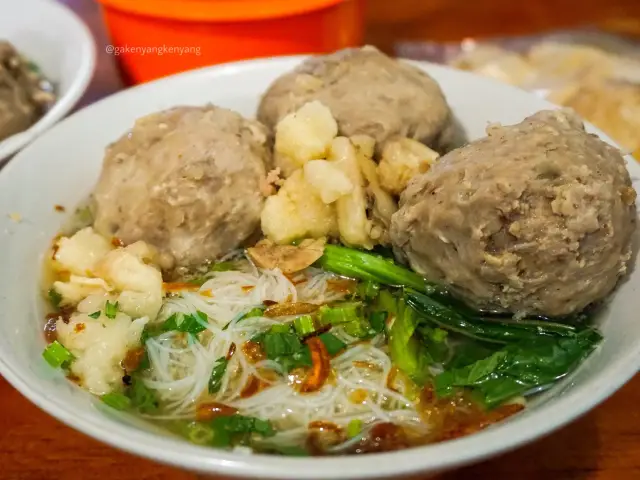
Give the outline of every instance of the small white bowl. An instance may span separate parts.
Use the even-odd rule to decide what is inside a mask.
[[[63,5],[53,0],[0,0],[0,39],[9,41],[23,54],[35,63],[43,72],[45,76],[55,84],[57,100],[50,110],[37,122],[28,129],[5,139],[0,142],[0,163],[32,141],[39,135],[63,118],[74,107],[85,91],[92,77],[95,65],[96,52],[92,35],[84,24],[73,12]]]
[[[618,289],[599,322],[605,341],[573,374],[533,400],[527,410],[478,434],[434,445],[397,452],[346,457],[292,458],[236,453],[195,446],[171,436],[129,414],[113,411],[49,367],[40,356],[45,344],[42,332],[44,312],[37,293],[43,253],[63,222],[63,215],[54,211],[55,203],[71,209],[89,194],[99,174],[105,147],[129,128],[137,117],[176,105],[200,105],[211,102],[253,117],[260,95],[274,78],[298,65],[300,56],[238,63],[192,71],[126,90],[80,111],[60,123],[18,154],[0,174],[0,373],[36,405],[67,424],[99,440],[132,453],[196,471],[248,477],[301,480],[397,477],[419,472],[433,473],[502,453],[555,430],[600,403],[634,375],[640,365],[640,322],[637,318],[640,292],[640,272],[636,269]],[[555,107],[527,92],[462,72],[417,62],[440,83],[455,113],[471,139],[483,136],[488,122],[515,123],[538,110]],[[628,156],[628,165],[636,189],[640,189],[640,167]]]

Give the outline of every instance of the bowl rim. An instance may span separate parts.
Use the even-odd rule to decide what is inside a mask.
[[[316,479],[354,479],[377,478],[408,475],[427,471],[433,473],[454,467],[459,467],[512,450],[566,425],[605,400],[636,374],[640,368],[640,340],[608,365],[597,378],[591,377],[577,388],[553,400],[553,407],[530,411],[526,416],[517,416],[497,426],[463,438],[400,451],[355,456],[299,458],[257,454],[245,455],[193,445],[181,439],[156,435],[113,420],[105,415],[96,422],[95,414],[74,411],[57,398],[50,397],[25,381],[17,370],[0,356],[0,373],[10,384],[41,409],[71,427],[95,439],[118,449],[156,461],[189,470],[203,473],[285,480]],[[202,68],[173,75],[123,90],[92,104],[88,108],[109,101],[114,97],[129,95],[138,90],[173,82],[178,78],[224,76],[273,64],[302,61],[306,55],[294,55],[242,61]],[[415,65],[427,65],[431,69],[451,71],[474,82],[488,82],[506,89],[522,90],[489,79],[428,62],[408,61]],[[0,172],[0,180],[4,180],[32,147],[32,143]],[[624,157],[632,167],[628,168],[632,176],[640,176],[640,166],[628,155]],[[540,107],[559,108],[540,98]],[[605,140],[609,137],[595,129]],[[76,113],[59,123],[64,123]]]
[[[64,4],[49,0],[38,0],[38,8],[43,4],[47,4],[46,8],[57,10],[71,22],[81,39],[79,57],[83,60],[67,91],[55,101],[50,109],[35,123],[25,130],[10,136],[0,142],[0,168],[2,168],[2,163],[18,152],[65,117],[74,107],[86,91],[95,71],[97,53],[94,38],[86,24],[68,7]]]

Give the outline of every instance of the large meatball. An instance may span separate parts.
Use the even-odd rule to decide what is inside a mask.
[[[426,173],[414,178],[402,195],[400,210],[393,215],[391,233],[393,244],[404,252],[412,267],[430,278],[450,284],[452,289],[474,306],[515,312],[559,316],[576,312],[610,293],[625,270],[631,254],[631,241],[636,219],[635,194],[623,159],[618,150],[585,131],[581,122],[574,114],[563,111],[542,111],[513,126],[490,126],[487,131],[488,136],[447,154]]]
[[[108,147],[99,181],[94,191],[95,229],[104,235],[114,236],[127,243],[143,240],[157,247],[163,255],[165,267],[196,265],[223,255],[241,244],[259,227],[263,199],[260,186],[265,176],[265,163],[268,159],[267,134],[263,126],[232,111],[213,106],[173,108],[138,119],[130,131]]]
[[[365,134],[373,137],[381,145],[392,136],[404,136],[416,139],[439,151],[447,150],[454,138],[455,130],[451,111],[439,86],[429,75],[410,64],[394,60],[372,47],[366,47],[359,49],[345,49],[329,55],[309,58],[292,71],[278,78],[264,94],[258,109],[258,119],[272,128],[286,115],[295,111],[307,102],[318,100],[330,109],[338,124],[340,134],[346,136]]]

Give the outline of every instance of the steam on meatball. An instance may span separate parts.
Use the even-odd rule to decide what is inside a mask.
[[[310,58],[295,69],[277,79],[264,94],[258,109],[258,119],[273,129],[282,118],[298,109],[307,102],[318,100],[330,109],[338,124],[340,135],[349,137],[361,134],[372,136],[380,148],[388,138],[396,136],[413,138],[439,151],[447,150],[454,137],[455,130],[451,111],[439,86],[428,74],[410,64],[394,60],[372,47],[366,47],[359,49],[345,49],[329,55]]]
[[[152,114],[137,120],[132,130],[108,147],[99,181],[94,192],[95,230],[104,235],[112,235],[127,243],[143,240],[157,247],[163,255],[163,267],[196,265],[221,256],[240,245],[259,227],[263,198],[259,187],[265,176],[265,163],[268,159],[266,129],[257,122],[246,119],[232,111],[212,106],[200,107],[179,107]]]
[[[572,113],[561,111],[542,111],[513,126],[492,126],[487,129],[488,136],[447,154],[426,173],[413,179],[401,197],[401,209],[393,215],[391,234],[393,243],[404,252],[412,267],[428,277],[448,283],[455,292],[477,307],[502,309],[518,313],[531,313],[555,316],[570,314],[580,310],[610,293],[625,270],[631,254],[631,241],[636,219],[635,194],[621,153],[595,136],[586,133],[580,120]]]

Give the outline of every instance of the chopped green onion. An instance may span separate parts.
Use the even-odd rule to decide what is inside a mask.
[[[221,357],[216,360],[216,363],[212,370],[209,381],[208,386],[208,390],[210,394],[217,393],[220,389],[222,385],[222,379],[227,370],[228,361],[225,357]]]
[[[347,433],[350,438],[352,438],[358,435],[362,432],[363,427],[363,423],[362,420],[358,419],[353,419],[348,423],[347,428]]]
[[[100,399],[106,404],[112,408],[119,410],[128,410],[131,406],[131,399],[121,393],[113,392],[101,396]]]
[[[192,422],[187,424],[185,428],[185,432],[188,439],[193,443],[199,445],[205,445],[209,444],[213,441],[214,437],[214,432],[212,428],[204,424],[197,422]]]
[[[276,324],[271,327],[270,332],[273,333],[289,333],[290,331],[290,326],[287,324],[282,323],[284,324]]]
[[[332,307],[325,305],[319,309],[320,322],[324,325],[330,325],[334,326],[360,320],[362,316],[362,302],[342,302],[344,303],[337,304]]]
[[[89,314],[88,316],[94,319],[98,319],[100,317],[101,313],[100,311],[96,311],[96,312]]]
[[[312,333],[316,330],[313,318],[309,315],[302,315],[302,316],[295,318],[293,322],[293,325],[296,332],[300,337],[306,336]]]
[[[56,308],[56,309],[59,307],[62,300],[62,295],[53,288],[50,288],[48,292],[48,298],[52,306]]]
[[[70,351],[57,341],[55,341],[48,345],[43,352],[43,356],[47,363],[53,367],[58,368],[66,366],[67,363],[72,361],[74,358],[73,354]]]
[[[105,305],[105,315],[110,319],[115,319],[118,310],[119,304],[117,301],[113,303],[109,301],[107,301]]]
[[[341,326],[346,333],[351,336],[359,338],[362,338],[370,336],[372,332],[369,325],[362,317],[358,319],[347,323],[342,324]]]

